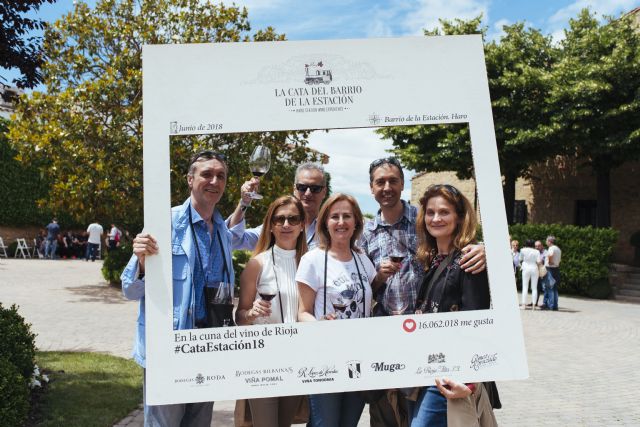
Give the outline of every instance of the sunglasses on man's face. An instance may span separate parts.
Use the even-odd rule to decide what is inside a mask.
[[[301,219],[300,215],[291,215],[287,216],[283,215],[278,215],[273,217],[272,221],[275,225],[282,226],[285,224],[285,220],[288,224],[292,226],[296,226],[300,224],[301,223]]]
[[[324,185],[310,185],[297,183],[295,186],[296,190],[302,193],[306,193],[307,189],[308,190],[312,191],[310,192],[316,194],[320,192],[324,189]]]

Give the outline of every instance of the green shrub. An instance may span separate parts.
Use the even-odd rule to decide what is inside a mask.
[[[251,257],[251,251],[243,250],[234,250],[232,259],[233,261],[233,266],[235,274],[235,283],[236,291],[239,292],[239,282],[240,276],[245,267],[246,264]]]
[[[29,391],[27,383],[19,372],[14,364],[4,357],[0,357],[0,397],[0,427],[9,427],[22,426],[26,419],[29,409]]]
[[[23,317],[18,314],[17,308],[14,304],[9,309],[3,308],[0,302],[0,338],[0,358],[6,359],[15,366],[18,371],[24,378],[25,384],[27,384],[33,373],[35,365],[34,359],[35,355],[35,336],[30,329],[31,325],[26,323]]]
[[[104,259],[102,270],[103,277],[111,284],[117,285],[121,285],[120,276],[132,255],[132,245],[129,243],[122,243],[115,249],[110,251],[106,251],[106,255]]]
[[[556,237],[556,243],[562,251],[561,266],[561,278],[559,292],[578,294],[594,298],[608,298],[611,292],[611,288],[608,280],[610,259],[618,236],[618,231],[608,228],[579,227],[571,225],[549,224],[518,224],[510,227],[510,233],[512,237],[522,243],[527,239],[539,240],[544,243],[547,236],[552,235]]]

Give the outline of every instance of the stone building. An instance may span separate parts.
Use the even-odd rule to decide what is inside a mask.
[[[516,184],[516,203],[514,207],[514,219],[519,223],[558,223],[582,226],[595,225],[596,205],[596,177],[588,163],[564,157],[559,157],[544,163],[534,166],[528,179],[519,179]],[[634,250],[630,243],[630,235],[640,230],[640,162],[629,162],[611,171],[611,227],[619,231],[619,236],[614,253],[614,262],[626,264],[633,264]],[[439,183],[448,183],[460,189],[471,201],[475,201],[475,180],[459,180],[453,172],[416,173],[411,184],[411,203],[416,205],[428,185]]]

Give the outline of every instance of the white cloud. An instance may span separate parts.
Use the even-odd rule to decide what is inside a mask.
[[[353,195],[358,201],[363,212],[376,213],[378,206],[370,192],[368,174],[369,165],[373,160],[391,155],[386,150],[392,148],[390,140],[381,140],[371,127],[361,129],[336,129],[328,132],[318,131],[311,134],[309,139],[311,147],[330,156],[330,162],[324,167],[331,175],[332,192],[343,192]],[[410,180],[414,173],[405,170],[405,190],[402,195],[403,199],[410,199]]]
[[[555,24],[566,25],[570,18],[575,18],[582,9],[587,8],[601,16],[604,15],[616,15],[623,11],[628,11],[638,6],[638,0],[576,0],[575,2],[565,7],[560,9],[553,15],[549,18],[549,22],[553,25]]]
[[[426,29],[431,30],[440,26],[439,19],[443,19],[452,20],[456,18],[463,19],[469,19],[474,18],[481,14],[483,15],[483,21],[488,21],[489,0],[419,0],[417,6],[407,14],[404,24],[409,34],[416,35],[423,35],[422,29]]]
[[[511,25],[510,21],[506,19],[501,19],[496,22],[489,28],[487,36],[488,40],[498,40],[505,35],[503,28],[505,26]]]
[[[563,30],[568,27],[568,23],[571,18],[575,18],[582,9],[587,8],[593,13],[594,11],[601,19],[604,15],[617,16],[622,12],[626,12],[638,6],[638,0],[577,0],[572,3],[560,9],[549,18],[546,30],[551,33],[554,41],[557,42],[565,38]]]

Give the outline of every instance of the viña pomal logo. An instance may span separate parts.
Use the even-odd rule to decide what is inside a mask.
[[[320,62],[315,63],[305,64],[305,76],[304,83],[308,85],[325,84],[329,84],[333,80],[332,73],[330,69],[326,67],[322,60],[318,61]]]
[[[203,384],[205,380],[204,376],[200,373],[198,373],[195,379],[196,380],[196,384]]]

